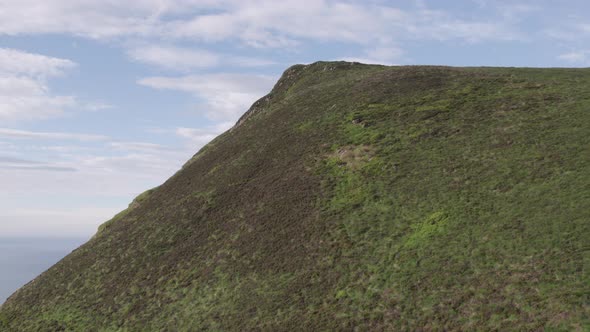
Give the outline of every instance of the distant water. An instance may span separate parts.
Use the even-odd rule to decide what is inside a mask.
[[[4,302],[11,294],[46,270],[87,240],[82,238],[4,238],[0,237],[0,304]]]

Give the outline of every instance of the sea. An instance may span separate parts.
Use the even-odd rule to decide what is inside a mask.
[[[4,237],[0,237],[0,304],[4,302],[8,297],[18,289],[39,275],[89,239],[84,238],[58,238],[54,237],[48,238]]]

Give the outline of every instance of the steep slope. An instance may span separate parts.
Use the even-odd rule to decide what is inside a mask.
[[[536,330],[546,327],[562,330],[589,329],[590,171],[590,69],[551,69],[404,67],[373,66],[341,62],[320,62],[288,68],[271,93],[257,102],[232,129],[208,144],[166,183],[140,196],[129,208],[101,227],[95,237],[16,293],[0,309],[0,328],[18,331],[129,331],[266,330],[271,331],[364,330]]]

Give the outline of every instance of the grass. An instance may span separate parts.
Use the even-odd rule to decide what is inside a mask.
[[[201,151],[175,175],[108,224],[97,236],[12,296],[0,310],[0,326],[6,330],[41,331],[55,328],[95,331],[226,330],[308,331],[313,330],[519,330],[582,331],[590,329],[589,247],[590,227],[590,159],[588,155],[590,119],[590,69],[451,68],[447,67],[391,67],[321,62],[288,69],[270,94],[255,105],[234,129],[221,135]]]

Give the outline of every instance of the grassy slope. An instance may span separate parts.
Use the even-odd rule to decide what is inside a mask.
[[[445,67],[388,67],[341,63],[318,63],[307,66],[294,66],[284,74],[267,101],[262,100],[244,123],[214,140],[174,176],[112,222],[86,244],[12,296],[0,310],[0,325],[9,330],[85,330],[89,331],[204,330],[389,330],[495,329],[533,330],[543,328],[558,330],[589,330],[590,154],[590,69],[449,68]]]

